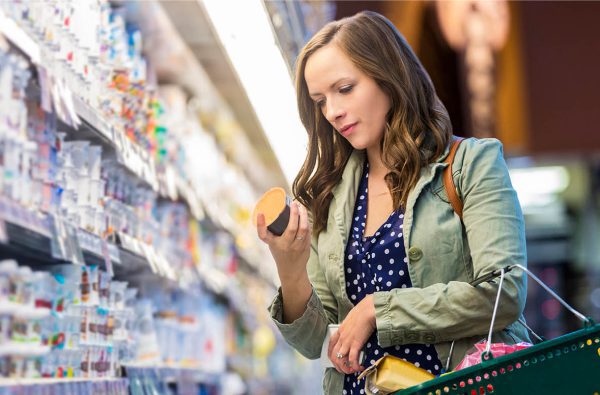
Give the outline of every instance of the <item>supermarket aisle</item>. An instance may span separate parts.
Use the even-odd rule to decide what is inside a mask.
[[[309,363],[287,347],[269,322],[265,307],[276,286],[274,270],[263,247],[254,242],[248,215],[259,188],[233,160],[219,138],[241,128],[196,59],[187,57],[183,71],[197,76],[197,92],[157,72],[151,59],[163,56],[164,47],[148,47],[141,29],[144,7],[152,7],[153,17],[169,19],[159,6],[141,3],[135,6],[102,0],[83,2],[47,2],[2,1],[0,9],[0,394],[18,392],[26,394],[175,394],[314,393],[320,389],[318,365]],[[165,45],[180,45],[183,41],[172,30]],[[296,382],[315,383],[317,388],[304,388]]]

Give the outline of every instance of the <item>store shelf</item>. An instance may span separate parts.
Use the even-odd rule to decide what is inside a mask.
[[[83,126],[92,131],[114,149],[119,162],[142,181],[160,193],[162,197],[177,201],[180,197],[188,206],[192,214],[197,220],[201,220],[204,216],[199,197],[191,187],[189,182],[181,177],[171,164],[162,164],[163,174],[159,174],[157,165],[147,152],[130,140],[125,137],[124,133],[116,131],[100,114],[77,96],[73,94],[72,102],[75,112],[84,122]],[[49,70],[53,69],[48,64],[42,64],[40,47],[26,32],[0,10],[0,32],[15,46],[28,56],[32,63],[44,66]],[[46,59],[44,63],[51,61]]]
[[[105,378],[27,378],[0,378],[0,387],[13,386],[23,387],[24,386],[47,385],[77,383],[99,383],[122,382],[126,382],[127,378],[118,378],[114,377],[110,378]]]
[[[123,366],[125,373],[128,377],[141,376],[147,376],[151,375],[157,378],[162,382],[166,383],[189,382],[209,384],[217,384],[220,378],[220,374],[210,373],[198,368],[186,367],[181,367],[165,365],[155,365],[133,364],[127,364]]]

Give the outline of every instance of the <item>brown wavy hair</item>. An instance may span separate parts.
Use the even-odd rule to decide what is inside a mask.
[[[422,168],[433,162],[442,155],[452,135],[452,130],[448,112],[437,96],[429,76],[405,39],[388,19],[378,13],[366,11],[350,17],[330,22],[314,35],[301,51],[296,61],[296,81],[297,101],[301,120],[308,133],[308,151],[305,161],[293,183],[292,190],[295,198],[310,210],[315,236],[326,228],[329,206],[333,196],[332,191],[339,182],[346,163],[354,149],[349,142],[336,132],[310,97],[304,76],[306,64],[311,55],[328,44],[336,45],[347,55],[358,69],[376,81],[377,85],[390,97],[391,107],[386,117],[386,126],[381,143],[382,161],[388,170],[385,179],[392,196],[394,209],[405,207],[408,195],[417,182]]]

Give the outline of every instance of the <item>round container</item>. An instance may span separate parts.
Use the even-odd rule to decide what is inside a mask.
[[[290,206],[293,200],[288,196],[287,196],[284,189],[279,187],[275,187],[267,191],[258,201],[254,209],[252,217],[255,225],[257,224],[257,219],[258,213],[263,213],[267,224],[267,229],[274,234],[278,236],[282,235],[288,225],[290,212]]]

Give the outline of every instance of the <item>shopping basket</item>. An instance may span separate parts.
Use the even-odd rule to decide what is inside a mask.
[[[525,394],[530,395],[544,394],[559,395],[600,395],[600,325],[594,324],[591,318],[587,317],[576,311],[564,301],[527,269],[518,264],[499,270],[501,277],[491,328],[494,321],[503,278],[505,272],[517,267],[525,271],[560,302],[584,322],[582,329],[510,354],[495,358],[488,352],[482,353],[482,363],[451,373],[395,393],[395,395],[442,395],[449,394],[472,395],[484,395],[488,394],[507,395]],[[488,336],[488,345],[492,337]],[[488,276],[487,280],[496,276]]]

